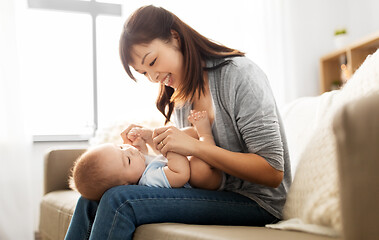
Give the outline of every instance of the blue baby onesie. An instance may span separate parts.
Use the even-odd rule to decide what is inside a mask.
[[[151,156],[145,155],[145,162],[147,166],[140,179],[138,183],[138,185],[143,185],[153,187],[160,187],[171,188],[171,187],[165,174],[163,169],[167,164],[167,159],[161,155],[155,156]]]
[[[168,160],[162,155],[154,156],[145,155],[145,162],[147,166],[140,179],[137,185],[141,185],[153,187],[158,187],[171,188],[171,186],[165,174],[163,168],[168,165],[167,164]],[[190,186],[187,182],[183,187],[190,188]]]

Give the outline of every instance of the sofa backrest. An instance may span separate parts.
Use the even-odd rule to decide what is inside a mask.
[[[70,170],[72,167],[74,162],[80,155],[86,151],[86,149],[53,149],[55,150],[50,150],[45,154],[44,165],[44,195],[50,192],[57,190],[67,189],[69,188],[68,183],[68,178],[70,174]]]
[[[338,165],[340,185],[343,232],[343,239],[349,240],[358,239],[376,239],[379,235],[378,221],[379,211],[379,176],[378,172],[379,166],[379,94],[375,94],[345,106],[336,115],[333,126],[334,133],[335,133],[338,152]]]
[[[311,133],[303,139],[303,147],[298,154],[299,162],[294,175],[294,180],[288,195],[286,203],[283,212],[285,219],[300,218],[306,223],[314,224],[329,227],[341,233],[342,229],[339,181],[337,166],[337,146],[332,123],[338,112],[344,107],[361,100],[371,95],[379,95],[379,51],[376,51],[373,55],[368,57],[362,65],[347,83],[343,89],[321,95],[318,100],[317,107],[314,108],[316,120],[312,120]],[[290,153],[291,151],[291,139],[289,139]]]

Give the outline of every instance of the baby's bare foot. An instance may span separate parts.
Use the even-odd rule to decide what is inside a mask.
[[[200,137],[211,136],[213,139],[212,135],[212,132],[210,123],[207,112],[205,111],[197,112],[199,111],[191,111],[190,115],[188,117],[189,122],[194,126]]]

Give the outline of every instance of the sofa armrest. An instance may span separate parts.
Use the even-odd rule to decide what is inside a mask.
[[[362,239],[377,239],[379,232],[378,223],[379,209],[378,205],[379,199],[379,173],[378,175],[379,164],[379,93],[344,106],[334,120],[334,129],[338,151],[338,159],[339,177],[341,189],[341,208],[342,212],[343,236],[345,240]]]
[[[68,189],[68,179],[70,172],[70,170],[74,162],[80,155],[86,151],[86,149],[54,149],[47,152],[44,159],[44,195],[48,193],[53,191],[58,190]]]

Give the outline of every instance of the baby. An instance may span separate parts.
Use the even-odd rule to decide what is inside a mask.
[[[107,143],[91,148],[81,155],[75,163],[72,170],[72,175],[69,180],[70,188],[76,190],[85,198],[92,200],[99,200],[105,191],[115,186],[135,184],[157,187],[175,188],[178,187],[189,187],[188,180],[195,187],[215,190],[220,188],[223,176],[219,170],[213,168],[206,163],[196,158],[190,158],[190,163],[186,157],[173,152],[168,152],[166,158],[161,155],[153,156],[148,155],[148,151],[146,143],[154,150],[152,137],[149,131],[146,131],[142,128],[136,127],[131,130],[127,137],[132,140],[134,146],[127,144],[119,145]],[[192,111],[188,119],[194,126],[199,138],[199,140],[214,144],[214,142],[208,117],[205,111],[201,112]]]
[[[165,159],[162,155],[154,156],[149,156],[146,142],[152,143],[152,140],[139,137],[133,142],[134,146],[126,144],[120,145],[109,143],[102,144],[95,147],[91,148],[81,155],[75,163],[72,171],[72,175],[69,182],[71,188],[78,191],[83,197],[92,200],[99,200],[105,191],[115,186],[135,184],[157,187],[184,187],[190,178],[190,170],[189,163],[187,158],[178,154],[171,152],[168,153]],[[134,129],[133,132],[139,132],[143,137],[142,129]]]

